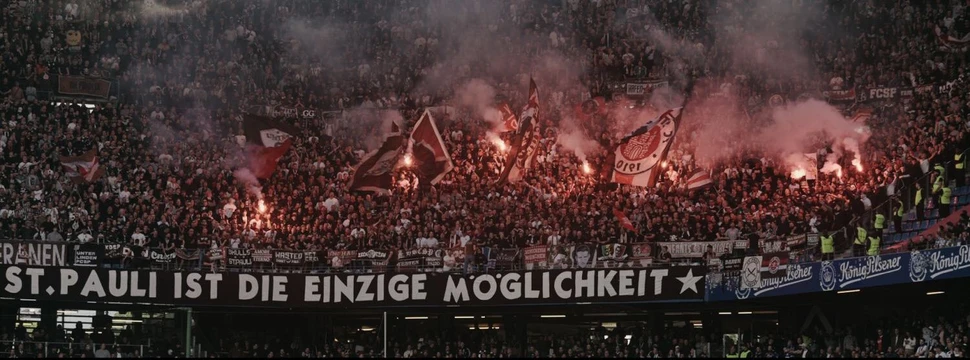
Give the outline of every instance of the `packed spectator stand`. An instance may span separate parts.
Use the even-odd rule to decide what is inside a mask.
[[[448,248],[471,238],[480,246],[521,248],[538,243],[594,243],[734,239],[750,233],[763,240],[803,233],[836,231],[875,211],[896,212],[884,188],[893,184],[908,213],[898,232],[891,226],[883,244],[906,240],[938,219],[938,196],[923,192],[925,212],[914,204],[914,183],[931,184],[937,175],[956,183],[954,207],[968,203],[964,171],[954,171],[952,158],[970,146],[963,119],[967,116],[966,87],[916,93],[908,104],[876,107],[867,122],[872,134],[861,152],[864,171],[845,170],[845,177],[821,176],[809,191],[774,159],[752,151],[710,165],[714,190],[686,192],[674,185],[699,166],[688,154],[699,142],[683,131],[657,189],[598,186],[599,180],[582,172],[577,157],[556,142],[557,131],[547,131],[538,161],[524,182],[495,188],[488,185],[502,167],[502,151],[484,138],[488,124],[465,110],[438,118],[456,167],[429,195],[403,187],[389,197],[347,192],[345,182],[375,129],[321,117],[302,122],[308,132],[280,162],[279,171],[261,185],[268,212],[257,212],[258,197],[232,177],[242,157],[237,145],[241,116],[257,103],[276,108],[357,111],[375,108],[400,109],[405,121],[414,121],[421,106],[449,104],[449,94],[410,88],[419,80],[436,76],[426,69],[434,61],[424,48],[438,46],[440,51],[460,51],[461,45],[436,41],[447,36],[400,18],[401,26],[380,15],[406,4],[355,2],[267,4],[229,1],[192,2],[169,8],[158,3],[90,2],[55,9],[51,3],[19,2],[5,10],[4,89],[2,231],[8,239],[121,243],[171,250],[248,247],[298,250],[408,248],[423,244]],[[857,30],[823,42],[819,34],[804,35],[819,72],[792,80],[757,74],[754,69],[704,61],[696,97],[718,91],[719,78],[739,78],[736,93],[758,99],[779,93],[791,99],[804,89],[821,89],[832,76],[859,90],[877,86],[918,86],[962,79],[964,54],[935,51],[934,32],[922,26],[950,13],[937,5],[860,4],[825,5],[824,15],[858,22]],[[675,73],[679,53],[668,54],[649,44],[641,52],[636,28],[638,2],[521,3],[502,10],[500,22],[530,23],[558,34],[552,46],[537,43],[520,51],[558,51],[590,61],[581,81],[590,88],[585,97],[611,94],[606,85],[624,77],[616,55],[646,68],[632,72],[664,76]],[[326,19],[352,18],[361,41],[340,43],[346,64],[321,61],[323,54],[279,48],[304,41],[272,20],[298,14]],[[118,97],[92,108],[50,102],[53,78],[71,74],[119,79]],[[740,20],[782,21],[786,19],[747,19],[738,7],[717,7],[702,1],[695,6],[650,8],[664,26],[676,25],[687,39],[706,45],[712,35],[700,18],[721,11]],[[59,169],[57,155],[79,154],[96,147],[106,175],[92,184],[70,184]],[[914,26],[893,26],[894,38],[908,39],[915,45],[899,48],[870,32],[889,18]],[[628,213],[638,232],[623,231],[612,216],[615,206]],[[592,18],[606,21],[573,30],[554,18]],[[571,108],[565,105],[551,109],[543,119],[551,130]],[[417,49],[402,50],[389,45],[388,37],[419,38]],[[522,98],[515,79],[487,79],[508,87],[507,99]],[[689,130],[706,115],[703,108],[684,117]],[[594,168],[604,167],[606,150],[590,157]],[[477,75],[473,70],[455,73],[454,85]],[[719,38],[704,55],[726,53]],[[856,49],[836,47],[862,33]],[[607,128],[590,138],[615,141]],[[951,164],[944,174],[931,173],[941,164]],[[564,94],[563,105],[583,99]],[[606,30],[626,21],[625,31]],[[598,37],[604,30],[615,38],[607,41]],[[404,186],[409,181],[406,169],[400,173]],[[962,25],[961,15],[949,24]]]
[[[791,2],[793,8],[818,11],[822,20],[739,1],[648,2],[628,0],[487,2],[385,1],[44,1],[22,0],[4,4],[0,19],[0,236],[4,240],[109,244],[158,249],[163,253],[228,248],[328,251],[381,249],[456,248],[467,243],[500,249],[547,245],[704,241],[750,239],[754,245],[795,235],[839,233],[839,251],[848,250],[856,226],[875,227],[877,213],[887,217],[882,244],[884,252],[966,245],[970,223],[965,216],[935,232],[923,233],[970,201],[963,154],[970,146],[966,52],[943,50],[936,28],[960,38],[967,33],[966,5],[956,1],[912,2]],[[845,88],[861,95],[837,105],[847,116],[869,109],[865,124],[870,134],[860,150],[862,170],[854,170],[846,158],[839,175],[819,173],[811,185],[792,177],[781,159],[733,141],[746,127],[733,127],[716,139],[700,136],[719,112],[744,114],[745,126],[757,126],[768,119],[774,94],[793,103],[805,93],[832,101]],[[648,113],[668,104],[655,98],[623,99],[612,96],[624,84],[667,80],[673,89],[685,87],[684,73],[698,79],[692,98],[736,97],[744,106],[687,106],[682,129],[656,189],[611,186],[597,173],[609,167],[608,149],[631,128],[618,129],[620,103]],[[624,342],[620,336],[582,333],[560,338],[530,338],[514,349],[493,335],[400,333],[386,354],[395,357],[533,356],[538,357],[712,357],[709,344],[721,342],[694,333]],[[792,334],[745,345],[753,357],[845,356],[960,357],[967,346],[965,315],[888,325],[862,334]],[[349,192],[346,185],[354,167],[379,138],[386,114],[398,113],[409,127],[426,107],[441,108],[437,121],[456,168],[429,192],[419,191],[407,169],[400,170],[391,196]],[[523,182],[493,187],[505,159],[504,148],[488,137],[492,124],[462,105],[453,92],[472,79],[483,79],[514,105],[522,105],[530,73],[550,90],[540,157]],[[27,333],[19,330],[5,335],[11,357],[46,356],[126,357],[179,355],[178,341],[152,337],[155,347],[125,346],[126,340],[64,335],[65,329]],[[271,178],[258,184],[259,192],[234,173],[244,165],[241,139],[244,113],[278,114],[303,130]],[[207,353],[230,356],[377,357],[383,353],[376,334],[363,333],[351,343],[239,337],[207,349]],[[610,113],[590,120],[582,132],[600,147],[585,159],[560,143],[576,104],[602,96],[610,100]],[[711,19],[727,19],[732,26],[775,29],[786,23],[821,29],[785,35],[790,44],[725,35]],[[105,172],[96,182],[78,183],[66,178],[58,156],[81,155],[94,147]],[[568,58],[582,64],[576,87],[562,88],[527,58]],[[61,81],[103,78],[110,86],[95,100],[65,94]],[[700,168],[709,170],[714,184],[706,190],[684,191],[683,181]],[[466,43],[448,31],[472,17],[467,26],[490,36]],[[913,89],[908,97],[872,102],[869,89]],[[767,64],[752,61],[732,45],[762,41],[748,53],[771,58]],[[625,212],[638,232],[626,231],[616,223],[614,208]],[[948,208],[934,186],[939,176],[952,192]],[[494,49],[493,63],[466,59],[484,48]],[[732,148],[729,158],[698,154],[712,147]],[[83,344],[60,347],[38,346],[41,342]],[[807,249],[804,258],[817,258],[819,249]],[[149,343],[132,333],[128,343]],[[594,169],[585,173],[583,159]]]

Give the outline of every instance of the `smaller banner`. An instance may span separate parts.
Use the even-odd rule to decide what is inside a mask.
[[[314,109],[305,108],[287,107],[281,107],[274,108],[273,112],[273,116],[277,117],[288,118],[300,118],[305,119],[316,118],[318,111]]]
[[[603,244],[598,247],[598,251],[597,260],[600,267],[605,267],[609,268],[618,267],[618,265],[625,263],[629,256],[627,252],[627,244],[612,243],[614,244]]]
[[[822,92],[823,96],[829,101],[834,102],[847,102],[856,100],[856,91],[853,87],[853,89],[841,90],[830,90]]]
[[[356,257],[358,263],[367,268],[374,269],[382,269],[387,266],[390,256],[390,252],[382,250],[369,249],[367,250],[358,251]]]
[[[422,248],[414,248],[416,249],[398,250],[397,255],[397,262],[396,267],[398,271],[413,271],[421,268],[438,267],[442,267],[442,250],[438,249]]]
[[[548,245],[538,245],[534,246],[528,247],[523,250],[524,263],[527,270],[548,268],[548,257],[550,254],[550,250]]]
[[[636,243],[630,245],[630,250],[629,264],[633,267],[645,267],[652,264],[652,244],[648,243]]]
[[[516,249],[491,249],[489,261],[489,267],[493,269],[502,270],[510,270],[516,267],[515,265],[519,258],[520,250]]]
[[[626,83],[626,96],[642,96],[651,92],[655,89],[668,86],[668,82],[661,80],[654,80],[656,81],[651,81],[635,83]]]
[[[153,249],[148,250],[148,260],[150,260],[152,264],[170,264],[175,262],[176,256],[175,252],[166,253],[159,250]]]
[[[789,252],[778,252],[776,253],[770,253],[762,256],[761,276],[761,280],[779,278],[784,278],[787,274],[787,267],[789,260]]]
[[[267,264],[273,262],[273,255],[272,250],[266,249],[256,249],[251,251],[252,261],[255,264]]]
[[[63,243],[23,242],[1,242],[0,247],[2,250],[2,264],[10,265],[47,266],[70,266],[69,250],[67,246]]]
[[[666,247],[673,258],[701,258],[706,251],[708,246],[711,246],[715,254],[719,256],[728,253],[732,252],[736,249],[747,249],[749,243],[745,240],[725,240],[721,241],[696,241],[674,242],[657,242],[656,245],[659,249]]]
[[[62,75],[58,77],[58,93],[62,95],[78,95],[105,98],[109,98],[111,82],[103,79],[78,76],[68,76]]]
[[[277,265],[289,265],[296,266],[303,265],[304,261],[304,252],[296,251],[275,250],[272,254],[273,259],[273,263]]]
[[[232,267],[249,267],[253,265],[252,249],[241,249],[227,248],[226,251],[226,256],[227,266]]]
[[[96,244],[80,244],[78,245],[74,245],[74,252],[73,265],[81,267],[93,267],[98,266],[103,262],[104,248]]]
[[[357,258],[359,254],[357,251],[349,250],[330,250],[327,254],[328,262],[329,260],[331,268],[342,268],[348,266],[353,260]]]
[[[721,270],[727,272],[733,272],[741,270],[744,259],[744,257],[737,257],[730,256],[726,257],[723,257],[721,263]]]

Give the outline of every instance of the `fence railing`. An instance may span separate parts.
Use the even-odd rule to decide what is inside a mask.
[[[703,259],[700,252],[690,254],[686,257],[663,260],[657,256],[661,249],[676,244],[681,247],[670,251],[693,251],[713,242],[576,244],[538,245],[522,249],[512,248],[480,247],[466,262],[465,248],[438,248],[327,250],[316,251],[226,248],[208,249],[163,249],[115,243],[83,243],[6,240],[0,242],[0,253],[7,254],[3,261],[6,265],[93,267],[113,269],[140,269],[213,272],[276,273],[311,273],[315,274],[354,273],[472,272],[481,273],[541,269],[589,269],[678,265],[718,265],[720,259],[714,258],[712,262]],[[738,244],[738,240],[724,240],[731,245]]]
[[[21,341],[14,340],[10,341],[5,340],[0,342],[0,358],[20,358],[31,357],[58,358],[62,353],[66,357],[100,357],[97,351],[101,349],[101,343],[53,342]],[[120,353],[119,358],[140,358],[154,355],[146,354],[146,350],[151,352],[151,345],[105,344],[105,350],[112,354]],[[110,355],[107,357],[115,357]]]

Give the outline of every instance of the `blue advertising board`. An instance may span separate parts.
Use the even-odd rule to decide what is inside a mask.
[[[728,301],[762,297],[790,295],[817,292],[841,291],[861,288],[956,278],[970,276],[970,246],[963,246],[908,253],[861,257],[831,261],[796,264],[788,264],[783,276],[762,276],[765,270],[760,267],[760,257],[746,258],[740,273],[712,273],[708,275],[707,286],[707,301]]]

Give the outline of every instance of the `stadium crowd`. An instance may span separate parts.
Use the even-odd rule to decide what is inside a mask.
[[[750,148],[705,165],[693,153],[704,139],[695,138],[714,109],[688,106],[683,127],[657,189],[609,186],[597,173],[609,164],[606,149],[621,136],[616,121],[592,122],[583,131],[602,148],[587,155],[594,172],[583,172],[581,159],[558,140],[565,120],[581,100],[613,93],[608,84],[625,79],[666,78],[679,87],[678,73],[700,78],[693,98],[706,98],[726,89],[749,104],[763,104],[774,93],[789,99],[831,87],[916,86],[963,79],[967,54],[939,51],[932,27],[937,24],[955,32],[965,27],[964,6],[948,6],[950,2],[791,2],[821,13],[821,18],[842,25],[844,31],[795,33],[796,44],[745,38],[745,29],[724,33],[710,19],[729,18],[732,24],[776,25],[801,19],[798,11],[765,16],[764,5],[732,1],[648,2],[629,0],[575,1],[516,1],[498,6],[479,1],[439,4],[432,1],[303,1],[273,2],[212,0],[177,3],[66,0],[57,2],[16,1],[3,10],[0,34],[0,233],[4,238],[135,244],[166,249],[249,247],[297,250],[399,248],[473,244],[506,247],[551,243],[737,239],[752,234],[762,240],[799,233],[837,230],[886,200],[885,186],[910,186],[969,147],[967,86],[957,86],[948,92],[915,93],[910,104],[876,107],[866,123],[872,134],[861,150],[863,171],[846,170],[843,176],[822,173],[811,189],[792,177],[779,159]],[[526,39],[507,50],[508,59],[553,53],[583,62],[582,88],[544,94],[542,147],[524,182],[493,186],[506,155],[488,136],[491,124],[466,108],[440,116],[437,121],[456,168],[428,193],[416,191],[407,169],[400,170],[398,186],[389,197],[347,192],[347,180],[379,131],[356,120],[397,110],[411,124],[425,105],[455,105],[452,90],[471,78],[484,78],[514,103],[523,97],[529,66],[496,76],[488,61],[437,61],[463,51],[462,43],[450,38],[441,12],[493,11],[468,25],[485,34],[496,32]],[[272,176],[258,187],[268,210],[259,211],[259,196],[233,174],[243,163],[241,116],[257,106],[345,111],[345,120],[315,119],[296,123],[305,128]],[[54,74],[115,77],[120,85],[117,99],[89,109],[77,104],[55,104],[39,98]],[[92,183],[71,183],[64,175],[57,156],[81,154],[95,147],[106,174]],[[816,71],[787,78],[763,68],[784,66],[791,46],[803,47]],[[684,179],[702,166],[711,171],[714,185],[706,190],[685,191]],[[739,40],[755,41],[768,65],[729,55]],[[342,34],[291,19],[296,17],[344,25]],[[614,207],[626,213],[639,232],[624,231],[613,216]],[[744,107],[754,125],[771,107]],[[656,28],[671,29],[674,45],[657,42]],[[452,75],[447,86],[418,86],[442,74]],[[935,175],[964,184],[964,172]],[[908,210],[935,201],[904,199]],[[322,34],[340,39],[338,46],[327,46]],[[704,61],[684,63],[696,49]]]
[[[746,330],[742,340],[711,330],[692,327],[668,327],[660,331],[632,323],[611,328],[556,325],[561,328],[554,333],[530,331],[525,339],[506,329],[466,329],[435,330],[433,326],[424,325],[420,329],[402,325],[389,329],[387,347],[390,357],[401,358],[659,358],[753,357],[758,358],[964,358],[968,342],[967,330],[970,322],[965,305],[942,308],[928,306],[916,312],[891,314],[869,323],[845,323],[827,331],[819,322],[798,332],[801,322],[762,333],[751,333]],[[326,358],[341,357],[370,358],[383,357],[383,328],[361,331],[354,327],[338,326],[323,334],[312,335],[290,328],[278,328],[281,324],[265,325],[274,331],[242,331],[213,324],[208,334],[222,334],[198,338],[203,344],[196,356],[240,358]],[[107,358],[182,357],[185,351],[171,334],[140,334],[129,328],[115,335],[109,331],[87,333],[73,329],[58,328],[48,333],[36,328],[30,335],[22,326],[11,333],[0,334],[0,341],[6,346],[3,357],[70,357]]]

